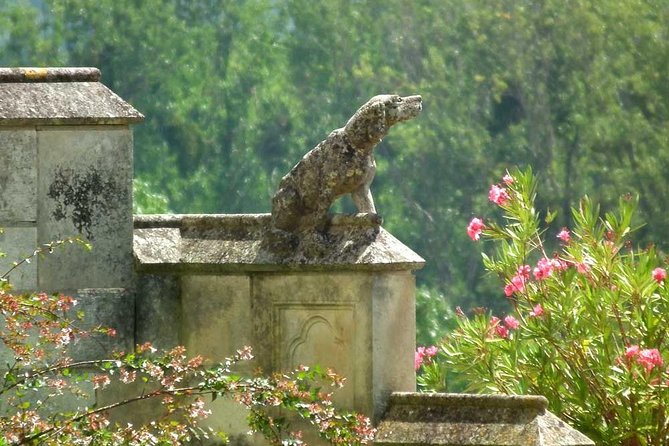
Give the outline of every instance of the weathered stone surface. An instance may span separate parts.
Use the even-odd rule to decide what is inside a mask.
[[[40,261],[38,276],[39,288],[63,289],[130,287],[133,274],[132,245],[132,134],[126,126],[92,126],[88,127],[41,128],[37,133],[39,156],[38,210],[40,217],[38,224],[38,242],[43,243],[80,234],[92,243],[93,249],[90,253],[71,245]]]
[[[0,83],[4,83],[17,82],[21,83],[40,82],[96,82],[100,80],[101,73],[98,68],[88,67],[48,67],[44,68],[40,67],[0,67]]]
[[[12,268],[13,262],[17,262],[32,255],[37,245],[37,231],[35,227],[5,227],[0,235],[0,251],[5,253],[6,257],[0,257],[0,276],[3,275]],[[8,277],[15,290],[34,290],[37,285],[37,259],[32,259],[31,263],[24,263],[12,271]]]
[[[180,279],[173,275],[138,275],[136,282],[136,343],[151,342],[157,349],[169,349],[183,343],[180,336],[181,318],[181,292]]]
[[[135,344],[134,333],[135,309],[134,292],[128,289],[118,288],[93,288],[89,289],[81,289],[70,292],[61,291],[65,294],[74,297],[78,303],[71,311],[74,313],[82,310],[85,316],[79,324],[84,330],[100,326],[116,329],[116,335],[112,337],[105,334],[94,334],[89,338],[81,339],[70,348],[69,352],[75,360],[86,360],[108,358],[113,351],[131,351]]]
[[[558,445],[591,446],[593,442],[561,421],[547,410],[548,401],[542,396],[518,396],[450,394],[394,393],[390,398],[388,409],[379,426],[375,444],[391,446],[408,445],[438,445],[449,446],[466,445],[479,446],[490,445],[527,446],[534,445],[541,446]]]
[[[415,391],[415,372],[412,362],[416,348],[415,337],[406,334],[416,333],[415,310],[415,278],[409,270],[375,275],[371,292],[372,330],[372,356],[373,412],[366,413],[377,423],[385,410],[391,393],[401,391],[410,392]]]
[[[372,280],[367,274],[343,273],[328,274],[264,274],[254,277],[252,289],[253,293],[253,309],[256,338],[255,348],[262,366],[270,370],[292,369],[302,364],[310,366],[319,365],[324,368],[330,367],[347,378],[347,385],[336,393],[336,403],[368,413],[372,410],[370,371],[373,359],[368,353],[372,344],[371,332],[364,328],[371,328],[370,299]]]
[[[34,125],[113,124],[128,124],[142,121],[144,116],[98,81],[99,71],[92,69],[63,68],[59,69],[17,69],[0,69],[0,126]]]
[[[0,224],[6,224],[6,222],[36,222],[37,210],[36,198],[37,180],[37,156],[36,133],[33,128],[0,128],[0,179]]]
[[[327,248],[318,256],[311,256],[298,249],[280,256],[266,248],[265,242],[271,230],[270,214],[248,214],[244,215],[227,215],[135,216],[134,252],[138,270],[148,272],[215,272],[302,270],[323,271],[360,269],[367,271],[398,270],[415,270],[424,266],[424,260],[379,226],[380,222],[369,214],[331,216],[327,234],[328,242]]]
[[[373,156],[373,149],[383,139],[394,124],[414,118],[419,114],[422,108],[422,98],[418,96],[401,97],[397,95],[380,95],[374,97],[358,109],[343,128],[335,130],[324,140],[305,155],[281,181],[278,189],[272,200],[272,229],[298,234],[300,239],[314,235],[300,233],[316,231],[324,234],[328,222],[327,213],[333,202],[339,197],[345,194],[350,194],[360,213],[376,213],[370,187],[375,173],[376,165]],[[278,239],[271,247],[281,250]],[[295,240],[302,245],[305,240]]]
[[[251,287],[250,278],[245,275],[186,275],[181,278],[182,331],[183,343],[192,354],[199,354],[216,361],[222,361],[227,357],[233,356],[237,350],[247,345],[253,345],[251,301]]]

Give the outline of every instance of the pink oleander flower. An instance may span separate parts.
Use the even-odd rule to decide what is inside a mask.
[[[462,317],[466,317],[465,313],[464,312],[460,306],[457,306],[455,310],[455,314],[459,317],[464,318]]]
[[[564,242],[565,243],[569,243],[571,238],[569,230],[566,228],[562,228],[562,230],[557,234],[557,238]]]
[[[534,268],[533,273],[536,280],[542,280],[546,278],[551,275],[553,269],[553,265],[552,261],[546,258],[541,258],[538,262],[536,267]]]
[[[502,325],[497,325],[495,328],[495,330],[498,336],[502,338],[508,338],[509,332],[509,330],[506,326]]]
[[[590,267],[588,264],[581,262],[576,265],[577,272],[581,274],[586,274],[590,271]]]
[[[505,317],[504,322],[506,326],[509,330],[515,330],[519,328],[520,324],[518,320],[514,317],[510,315],[509,315]]]
[[[419,346],[415,352],[414,361],[414,367],[416,371],[425,363],[429,363],[434,356],[438,353],[438,347],[434,346],[427,347]]]
[[[523,266],[519,266],[517,270],[516,275],[521,277],[527,280],[530,278],[531,269],[530,265],[521,265]]]
[[[470,222],[467,228],[467,233],[470,238],[475,241],[478,241],[483,230],[485,226],[482,220],[478,218],[473,218]]]
[[[517,275],[512,278],[510,283],[505,286],[504,291],[507,297],[513,296],[512,295],[517,292],[523,292],[525,288],[525,283],[526,279],[521,275]]]
[[[425,351],[425,357],[433,358],[438,352],[438,348],[435,346],[431,346],[426,348],[425,347],[424,353]]]
[[[636,357],[639,353],[640,349],[638,345],[633,345],[626,348],[625,355],[625,356],[629,362],[630,361]]]
[[[663,360],[658,350],[659,349],[646,349],[639,351],[636,357],[636,361],[646,369],[646,373],[652,371],[654,367],[661,367],[663,364]]]
[[[569,268],[569,263],[566,261],[558,258],[554,258],[550,260],[553,267],[553,268],[559,271],[563,271]]]
[[[423,363],[424,357],[420,350],[422,348],[420,347],[415,351],[414,360],[414,369],[417,370],[420,368]]]
[[[504,176],[503,178],[503,182],[507,185],[510,185],[514,183],[515,179],[507,172]]]
[[[533,309],[530,313],[530,316],[533,317],[539,317],[543,315],[544,314],[544,310],[541,304],[536,304]]]
[[[506,201],[510,199],[509,195],[505,188],[502,188],[497,185],[492,185],[489,192],[489,200],[497,205],[502,206]]]
[[[667,273],[665,269],[658,267],[659,268],[655,268],[652,272],[652,276],[655,281],[659,283],[662,283],[665,279],[667,275]]]

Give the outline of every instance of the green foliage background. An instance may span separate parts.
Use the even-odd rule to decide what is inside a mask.
[[[428,261],[417,277],[427,296],[443,296],[449,306],[504,306],[503,292],[484,278],[479,254],[465,235],[466,223],[483,208],[491,178],[500,178],[507,167],[531,165],[543,183],[539,207],[560,211],[558,223],[566,225],[569,205],[586,192],[606,208],[625,192],[640,193],[640,218],[651,223],[640,236],[659,241],[669,232],[665,211],[669,204],[669,3],[663,0],[412,0],[6,0],[0,3],[0,66],[97,65],[103,72],[103,82],[147,116],[146,122],[135,127],[136,208],[144,212],[268,212],[271,196],[281,176],[334,128],[341,127],[358,106],[377,93],[423,94],[425,109],[419,120],[396,127],[377,150],[378,173],[372,188],[386,227]],[[351,210],[346,200],[337,209]]]

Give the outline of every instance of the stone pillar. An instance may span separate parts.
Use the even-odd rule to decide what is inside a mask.
[[[90,253],[75,245],[67,246],[13,272],[10,278],[16,289],[61,292],[77,298],[90,323],[114,327],[120,333],[113,346],[124,348],[133,347],[134,313],[132,246],[132,132],[129,125],[143,120],[143,116],[99,82],[101,72],[94,68],[0,68],[0,221],[5,232],[0,237],[0,250],[8,254],[0,262],[0,271],[5,271],[12,262],[31,254],[38,245],[74,236],[82,236],[94,246]],[[98,357],[111,346],[110,342],[83,342],[74,354],[79,358]]]
[[[413,271],[421,267],[425,261],[380,227],[369,215],[335,216],[329,230],[327,252],[317,258],[308,258],[298,251],[287,257],[277,258],[263,249],[270,222],[270,214],[243,215],[135,216],[135,251],[140,287],[146,286],[148,292],[138,292],[138,341],[153,340],[178,326],[179,340],[192,352],[217,360],[231,355],[244,345],[252,345],[257,356],[251,367],[259,366],[266,371],[293,369],[300,364],[330,367],[348,380],[335,401],[340,406],[367,414],[378,421],[392,391],[415,391],[413,360],[415,348],[415,285]],[[232,408],[216,407],[210,419],[214,426],[232,432],[246,432],[238,405]],[[165,320],[165,308],[180,308],[171,321]],[[176,279],[180,291],[178,297],[171,293]]]

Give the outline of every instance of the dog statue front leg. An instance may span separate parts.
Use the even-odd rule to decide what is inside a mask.
[[[360,213],[376,213],[376,211],[371,191],[368,185],[364,185],[355,191],[351,195],[352,199],[357,208]]]

